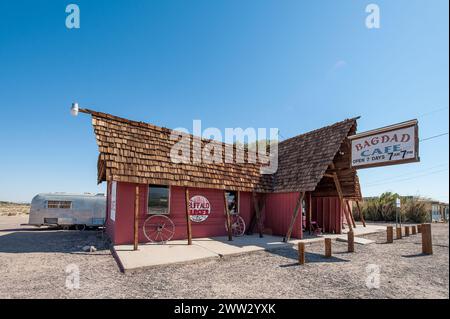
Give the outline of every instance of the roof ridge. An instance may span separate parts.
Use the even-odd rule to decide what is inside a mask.
[[[280,144],[293,139],[303,137],[307,135],[316,133],[316,132],[342,124],[343,124],[350,121],[356,122],[360,117],[361,116],[356,116],[356,117],[344,119],[344,120],[327,125],[320,128],[293,136],[286,139],[278,143]]]

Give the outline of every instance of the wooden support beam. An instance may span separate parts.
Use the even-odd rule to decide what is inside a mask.
[[[356,202],[358,213],[363,224],[363,227],[366,227],[366,223],[365,220],[364,215],[360,207],[360,205],[359,201],[356,201]]]
[[[260,239],[261,238],[263,237],[263,229],[261,214],[261,209],[259,206],[259,204],[256,192],[253,192],[252,196],[253,200],[254,210],[255,210],[256,224],[258,231]]]
[[[300,192],[296,204],[291,221],[288,230],[284,239],[283,240],[284,242],[288,242],[290,239],[295,222],[296,219],[298,215],[302,203],[303,197],[304,199],[305,192]]]
[[[356,225],[353,214],[350,204],[349,200],[346,200],[346,203],[349,215],[350,215],[353,227],[356,228]]]
[[[312,230],[312,197],[311,192],[309,192],[308,199],[308,220],[309,230],[309,234],[311,234]]]
[[[335,175],[326,173],[322,175],[324,176],[322,177],[333,178],[335,177],[333,176]]]
[[[336,173],[333,173],[333,178],[334,182],[340,201],[341,206],[344,212],[344,215],[347,221],[348,227],[349,225],[349,230],[352,231],[352,223],[350,218],[345,207],[344,198],[340,183],[338,177]],[[334,169],[334,165],[332,162],[331,167],[333,169]]]
[[[188,187],[185,187],[185,211],[186,219],[187,231],[188,241],[188,245],[192,245],[192,235],[191,220],[189,214],[189,201],[190,203],[189,192]]]
[[[139,184],[135,189],[135,202],[134,221],[134,243],[133,250],[138,250],[138,228],[139,208]]]
[[[414,225],[410,228],[412,228],[412,235],[416,235],[417,234],[417,230],[416,225]]]
[[[299,242],[298,245],[298,261],[300,265],[303,265],[305,262],[305,243],[303,242]]]
[[[227,226],[228,230],[228,240],[231,241],[232,241],[232,229],[231,218],[229,210],[227,198],[226,193],[226,191],[224,191],[224,205],[225,209]]]

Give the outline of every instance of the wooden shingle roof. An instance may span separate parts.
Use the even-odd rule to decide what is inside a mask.
[[[313,191],[321,180],[325,172],[352,128],[354,133],[356,126],[356,119],[350,119],[304,134],[280,142],[278,148],[278,169],[276,173],[271,175],[260,175],[260,164],[256,163],[192,163],[187,164],[179,163],[173,163],[170,157],[170,150],[177,141],[170,138],[173,131],[169,129],[141,122],[133,121],[108,114],[89,110],[83,110],[92,115],[92,122],[100,154],[98,160],[98,182],[105,181],[116,181],[136,183],[198,187],[245,191],[270,192]],[[209,142],[202,140],[202,144]]]
[[[274,182],[273,191],[277,192],[296,191],[313,191],[322,178],[328,167],[333,161],[338,151],[352,128],[356,128],[356,119],[348,119],[341,122],[306,133],[283,141],[279,143],[278,160],[278,169],[274,177]]]
[[[92,122],[100,153],[98,161],[98,182],[109,180],[135,183],[182,186],[187,186],[203,188],[214,188],[232,190],[266,192],[271,190],[271,176],[260,175],[260,165],[255,163],[225,163],[225,159],[220,163],[192,163],[193,152],[191,152],[191,160],[189,164],[171,162],[170,149],[177,141],[170,138],[173,131],[169,129],[141,122],[132,121],[104,113],[87,110],[85,111],[92,115]],[[203,144],[211,141],[202,140]]]

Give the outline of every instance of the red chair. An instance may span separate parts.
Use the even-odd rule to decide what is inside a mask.
[[[312,229],[313,233],[313,234],[318,236],[322,234],[322,230],[319,226],[316,221],[312,221],[311,224]]]

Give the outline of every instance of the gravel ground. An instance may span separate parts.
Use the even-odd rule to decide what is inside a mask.
[[[19,222],[17,217],[0,217],[0,298],[449,298],[449,227],[444,224],[433,224],[433,244],[434,254],[430,256],[421,255],[420,235],[408,237],[390,244],[385,244],[385,233],[365,236],[376,241],[376,245],[355,245],[356,252],[351,254],[346,252],[347,243],[333,241],[333,258],[323,259],[323,245],[319,243],[307,245],[307,263],[301,267],[297,263],[297,251],[291,247],[268,252],[259,252],[187,264],[164,266],[121,274],[110,252],[108,244],[94,231],[79,232],[18,227]],[[71,290],[66,287],[66,266],[76,264],[80,273],[80,288]],[[366,288],[367,277],[372,278],[375,273],[366,268],[373,263],[380,269],[379,288]],[[81,248],[86,245],[95,245],[99,250],[92,253],[84,253]]]

